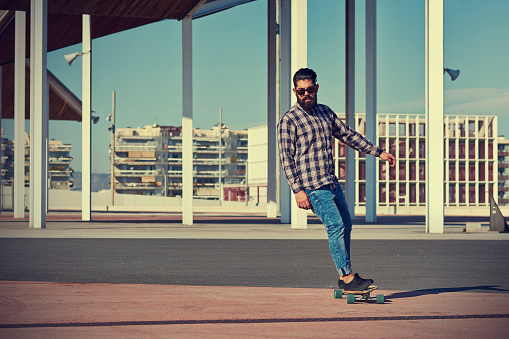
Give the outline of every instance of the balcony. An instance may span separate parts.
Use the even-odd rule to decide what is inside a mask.
[[[114,176],[117,177],[133,177],[148,176],[152,176],[163,175],[163,172],[160,170],[118,170],[114,171]]]

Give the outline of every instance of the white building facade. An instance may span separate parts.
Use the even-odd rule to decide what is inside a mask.
[[[464,116],[448,115],[444,119],[444,191],[446,212],[452,208],[460,211],[462,207],[476,207],[489,206],[489,191],[493,196],[501,198],[500,205],[507,203],[505,199],[509,198],[509,144],[497,135],[497,116],[468,115]],[[412,214],[424,214],[426,204],[426,165],[426,121],[424,115],[406,114],[377,114],[377,139],[372,141],[383,149],[395,155],[397,160],[397,165],[391,169],[386,162],[378,161],[376,173],[366,173],[366,154],[355,151],[355,204],[360,213],[365,205],[366,179],[367,175],[376,175],[377,181],[376,191],[377,211],[381,214],[405,213]],[[266,164],[267,144],[267,126],[249,128],[249,183],[260,185],[267,176]],[[345,187],[345,145],[336,140],[334,147],[336,174],[342,187]],[[362,134],[366,135],[366,123],[365,114],[357,112],[353,128]],[[344,121],[344,114],[339,114],[340,118]],[[260,141],[265,136],[264,146]]]

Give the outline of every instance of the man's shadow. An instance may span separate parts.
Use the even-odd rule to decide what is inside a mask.
[[[416,297],[425,295],[429,295],[445,293],[458,292],[472,291],[476,290],[480,291],[499,292],[507,292],[509,291],[498,286],[473,286],[471,287],[462,287],[446,288],[426,289],[411,291],[397,292],[386,296],[386,299],[391,299],[406,298]]]

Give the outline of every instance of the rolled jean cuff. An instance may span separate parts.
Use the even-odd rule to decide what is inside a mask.
[[[346,268],[338,269],[338,272],[340,276],[344,276],[348,275],[352,273],[351,267],[344,267]]]

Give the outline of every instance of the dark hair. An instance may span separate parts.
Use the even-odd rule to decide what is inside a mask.
[[[293,81],[295,89],[297,86],[297,81],[309,79],[313,81],[313,84],[316,84],[317,75],[316,74],[312,69],[306,68],[301,68],[294,74]]]

